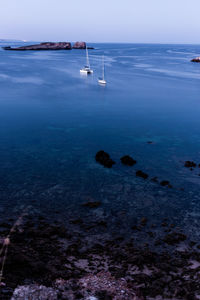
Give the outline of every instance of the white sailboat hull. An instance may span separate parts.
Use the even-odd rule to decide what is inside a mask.
[[[80,73],[83,74],[87,75],[88,73],[88,72],[84,70],[80,70]]]
[[[104,55],[102,58],[102,77],[98,79],[98,83],[101,85],[106,85],[107,81],[106,83],[105,77],[105,73],[104,60]]]
[[[85,75],[89,74],[92,74],[93,72],[93,70],[89,69],[81,69],[80,72],[82,74],[87,74]]]
[[[106,85],[106,80],[102,79],[100,79],[99,78],[98,83],[102,85]]]
[[[90,65],[89,61],[88,50],[86,46],[86,61],[87,65],[86,63],[85,67],[83,67],[80,71],[81,74],[86,74],[84,75],[91,74],[93,73],[93,70],[90,69]]]

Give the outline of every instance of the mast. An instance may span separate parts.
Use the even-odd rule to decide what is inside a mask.
[[[102,78],[104,81],[104,72],[105,74],[104,65],[104,54],[102,57]]]
[[[88,67],[90,68],[90,66],[89,59],[87,45],[86,48],[86,62]]]

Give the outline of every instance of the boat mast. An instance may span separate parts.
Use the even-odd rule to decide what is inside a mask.
[[[104,54],[102,57],[102,78],[104,81],[104,72],[105,74],[104,65]]]
[[[87,45],[86,48],[86,57],[87,65],[90,69],[90,66],[89,59]]]

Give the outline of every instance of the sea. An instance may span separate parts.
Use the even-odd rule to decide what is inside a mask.
[[[87,76],[80,75],[80,70],[86,63],[86,50],[34,51],[6,51],[0,48],[0,220],[13,222],[27,206],[31,215],[39,215],[68,224],[72,218],[81,218],[90,224],[106,221],[107,227],[106,231],[132,237],[132,227],[145,217],[149,224],[160,227],[164,220],[176,226],[193,239],[199,239],[200,210],[200,64],[191,62],[192,58],[200,55],[200,45],[130,44],[90,44],[95,50],[89,50],[90,63],[94,73]],[[116,163],[109,170],[96,162],[95,155],[100,150],[107,152]],[[125,155],[129,155],[138,162],[133,167],[122,165],[120,158]],[[102,72],[102,54],[105,58],[105,70],[106,86],[98,85],[98,78]],[[30,43],[14,41],[1,41],[0,46],[22,46]],[[149,175],[146,180],[135,175],[138,169]],[[184,166],[186,160],[196,162],[196,167],[191,169]],[[89,202],[97,202],[97,208],[90,208],[83,205]],[[161,181],[169,181],[170,187],[161,185]],[[141,235],[137,240],[146,238]]]

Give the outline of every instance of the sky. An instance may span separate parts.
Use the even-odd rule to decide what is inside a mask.
[[[200,23],[199,10],[200,0],[69,0],[0,0],[0,39],[14,39],[38,41],[75,41],[98,42],[153,43],[191,43],[200,44],[200,39],[199,31],[200,29]]]

